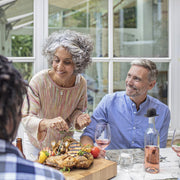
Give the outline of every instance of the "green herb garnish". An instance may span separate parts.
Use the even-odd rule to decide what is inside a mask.
[[[49,152],[47,151],[43,151],[47,157],[49,156]]]
[[[83,130],[79,130],[72,127],[67,130],[69,131],[58,131],[62,134],[70,132],[81,132],[82,134]]]
[[[70,172],[71,169],[69,168],[63,167],[63,168],[59,170],[62,172],[67,172],[65,171]]]
[[[78,155],[83,156],[86,152],[81,150],[78,152]]]

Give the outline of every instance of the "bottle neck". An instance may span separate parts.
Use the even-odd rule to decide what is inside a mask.
[[[22,143],[22,138],[17,138],[16,141],[16,146],[21,152],[24,158],[26,159],[26,158],[23,152]]]
[[[149,124],[155,125],[155,117],[149,117]]]
[[[145,146],[149,146],[149,145],[151,146],[155,146],[159,147],[159,134],[155,126],[155,117],[149,117],[149,122],[148,127],[145,134]]]
[[[16,141],[16,147],[22,152],[23,152],[22,145],[22,139],[21,138],[17,138]]]

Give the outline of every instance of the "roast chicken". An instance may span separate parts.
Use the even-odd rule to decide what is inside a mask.
[[[92,154],[89,152],[84,151],[79,142],[74,139],[70,137],[67,137],[63,139],[63,140],[56,143],[57,142],[52,142],[51,145],[52,146],[51,149],[54,153],[56,155],[52,156],[48,156],[44,163],[44,164],[49,166],[54,167],[57,169],[66,169],[71,168],[69,169],[76,168],[89,168],[93,162],[94,159]]]

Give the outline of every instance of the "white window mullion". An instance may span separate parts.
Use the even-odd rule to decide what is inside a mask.
[[[112,62],[113,56],[113,0],[108,0],[108,52],[110,60],[109,63],[108,81],[108,93],[113,93],[113,60]]]
[[[48,35],[48,0],[34,0],[34,47],[34,54],[35,58],[34,67],[34,73],[36,73],[45,68],[47,68],[47,63],[44,59],[41,52],[42,52],[42,46],[44,42]]]
[[[170,40],[171,42],[169,43],[170,47],[169,46],[170,52],[170,54],[172,59],[170,67],[170,77],[169,81],[170,85],[169,86],[170,92],[169,97],[170,95],[170,101],[171,119],[171,129],[176,128],[180,129],[180,118],[179,114],[180,106],[179,108],[180,96],[180,91],[179,93],[180,87],[180,83],[179,79],[180,75],[180,53],[179,49],[180,45],[180,23],[179,19],[180,13],[179,14],[180,1],[178,0],[169,0],[169,13],[170,18],[169,22],[170,30]]]
[[[171,1],[168,2],[169,12],[168,20],[169,24],[169,44],[168,48],[169,52],[169,58],[172,58],[172,48],[174,49],[173,45],[175,44],[173,43],[172,42],[173,35],[172,33],[173,31],[172,26],[173,24],[172,11],[173,10],[172,7],[173,2]],[[172,91],[173,93],[171,86],[172,88],[172,68],[171,63],[170,61],[169,66],[168,82],[168,104],[171,112],[172,96],[171,97]],[[172,125],[172,120],[171,123]]]

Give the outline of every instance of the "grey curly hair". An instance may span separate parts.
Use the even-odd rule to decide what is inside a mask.
[[[150,60],[144,59],[139,59],[135,60],[131,62],[131,66],[134,65],[142,66],[143,67],[149,70],[149,74],[148,77],[149,81],[151,81],[156,80],[158,75],[158,71],[155,63]]]
[[[63,31],[60,31],[52,33],[48,38],[45,43],[42,52],[42,54],[47,58],[49,66],[53,65],[52,64],[54,55],[58,47],[64,47],[72,56],[72,60],[75,65],[74,74],[82,73],[92,61],[91,56],[91,54],[93,50],[93,43],[91,37],[88,35],[83,34],[78,32],[67,30]]]

